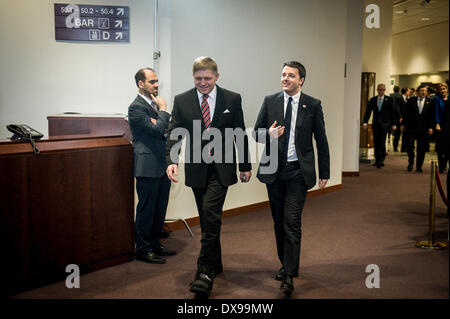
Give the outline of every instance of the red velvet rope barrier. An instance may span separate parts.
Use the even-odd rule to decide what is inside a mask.
[[[442,199],[447,207],[449,206],[448,204],[448,200],[445,195],[441,184],[440,176],[438,171],[436,169],[436,177],[438,189]]]

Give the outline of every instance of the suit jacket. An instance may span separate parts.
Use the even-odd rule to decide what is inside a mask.
[[[321,101],[301,92],[300,96],[295,129],[295,147],[301,171],[308,189],[313,187],[316,183],[315,158],[313,144],[313,134],[316,141],[318,156],[319,179],[330,179],[330,168],[329,149],[325,129]],[[270,151],[270,145],[271,141],[267,131],[276,120],[278,125],[284,126],[284,92],[279,92],[272,95],[266,96],[264,100],[254,127],[255,131],[253,135],[257,142],[263,142],[265,137],[265,150],[261,159],[257,177],[261,182],[269,184],[275,182],[279,169],[278,170],[284,147],[286,131],[278,140],[277,156],[271,156]],[[273,173],[264,173],[260,170],[265,166],[275,165],[271,161],[276,159],[276,171]],[[258,129],[267,129],[262,132],[262,135],[258,133]]]
[[[128,112],[128,119],[133,138],[134,162],[134,177],[152,177],[159,178],[165,173],[166,167],[165,150],[166,140],[164,133],[168,126],[170,115],[168,112],[160,110],[157,113],[139,94],[129,107]],[[156,119],[156,124],[150,123],[150,118]]]
[[[392,93],[390,96],[393,100],[394,111],[395,115],[395,119],[394,123],[397,125],[401,124],[399,123],[400,119],[401,117],[402,119],[405,108],[406,103],[403,97],[400,93]]]
[[[363,123],[367,123],[373,111],[373,115],[372,126],[374,130],[382,129],[386,131],[390,131],[395,123],[396,118],[392,97],[384,96],[383,102],[381,107],[381,111],[379,111],[378,106],[378,95],[370,99],[365,113]]]
[[[202,152],[205,147],[213,138],[206,140],[201,139],[200,132],[202,135],[206,128],[202,116],[196,88],[194,88],[175,96],[172,115],[169,125],[168,134],[169,138],[166,147],[166,158],[168,165],[173,164],[178,164],[179,158],[179,152],[172,152],[172,159],[171,156],[171,149],[176,143],[180,143],[184,136],[180,136],[176,139],[170,138],[170,134],[177,128],[184,128],[188,134],[186,141],[185,162],[185,185],[194,188],[205,187],[207,180],[207,164],[198,152],[201,145]],[[251,171],[251,166],[248,145],[248,139],[247,135],[244,136],[243,143],[236,144],[235,138],[228,136],[227,141],[231,141],[232,145],[228,144],[228,149],[232,149],[232,156],[230,160],[226,160],[227,145],[225,144],[226,136],[230,131],[225,129],[241,129],[245,134],[245,127],[240,95],[217,86],[217,90],[216,103],[213,118],[210,127],[218,129],[221,134],[221,151],[216,148],[212,149],[214,157],[221,154],[221,161],[213,162],[219,179],[224,186],[228,186],[237,183],[236,164],[236,152],[235,145],[238,149],[239,171],[244,172]],[[199,127],[199,122],[201,124],[199,133],[195,126]],[[196,157],[199,161],[195,161]]]
[[[404,119],[403,123],[407,132],[412,133],[427,134],[428,128],[434,128],[435,122],[435,106],[433,102],[430,98],[426,97],[425,100],[423,109],[421,114],[419,114],[418,103],[418,97],[414,96],[408,100],[405,110]]]

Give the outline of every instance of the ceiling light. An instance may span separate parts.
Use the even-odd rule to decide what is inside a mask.
[[[422,21],[427,21],[431,19],[427,17],[426,17],[425,18],[421,18]]]
[[[398,14],[402,14],[407,13],[407,10],[396,10],[395,13]]]

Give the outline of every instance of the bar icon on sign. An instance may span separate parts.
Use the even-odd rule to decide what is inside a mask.
[[[109,18],[98,18],[98,24],[100,29],[109,29]]]

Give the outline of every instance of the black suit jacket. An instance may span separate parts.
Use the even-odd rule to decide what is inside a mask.
[[[428,128],[434,128],[435,122],[435,106],[433,102],[430,98],[426,97],[425,100],[423,109],[421,114],[419,114],[418,103],[418,97],[416,96],[409,99],[406,105],[403,124],[407,132],[412,133],[427,134]]]
[[[395,115],[395,119],[394,123],[397,125],[401,124],[400,123],[400,119],[401,117],[402,119],[405,108],[406,103],[403,97],[400,93],[392,93],[390,96],[393,100],[394,111]]]
[[[186,186],[197,188],[205,186],[207,181],[207,165],[202,156],[198,153],[199,147],[194,147],[194,143],[200,143],[202,152],[205,147],[212,139],[198,141],[201,137],[200,134],[194,135],[195,131],[193,126],[201,124],[200,131],[202,135],[205,130],[205,125],[202,116],[196,88],[195,88],[175,96],[172,115],[169,125],[168,134],[168,139],[166,149],[166,157],[168,165],[173,164],[178,164],[178,151],[172,151],[172,159],[171,156],[171,149],[177,143],[181,143],[183,136],[179,136],[175,139],[170,138],[172,132],[176,133],[175,129],[180,128],[184,128],[189,135],[186,141],[185,162],[185,182]],[[251,166],[248,145],[248,136],[244,135],[243,142],[236,145],[235,140],[230,134],[226,140],[233,144],[225,145],[226,135],[233,131],[229,129],[241,129],[245,134],[245,127],[240,95],[217,86],[217,93],[215,109],[210,128],[217,128],[221,133],[221,149],[212,149],[214,156],[218,156],[218,151],[221,155],[221,162],[214,162],[219,179],[224,186],[228,186],[237,183],[236,164],[236,153],[235,146],[237,146],[239,162],[239,171],[244,172],[251,171]],[[227,147],[232,150],[232,157],[227,161],[226,154]],[[199,158],[201,162],[194,162],[195,157]]]
[[[367,123],[369,119],[372,112],[373,112],[372,128],[375,130],[382,129],[386,131],[390,131],[395,124],[396,117],[392,98],[384,95],[383,103],[381,107],[381,111],[379,111],[378,106],[378,95],[370,99],[365,113],[363,123]]]
[[[295,131],[295,147],[301,171],[308,189],[313,187],[316,183],[315,158],[313,144],[313,134],[316,141],[318,156],[319,179],[330,179],[330,168],[329,149],[325,129],[321,101],[301,92],[299,103]],[[255,131],[253,135],[257,142],[263,142],[265,137],[265,150],[261,159],[257,177],[261,182],[269,184],[274,183],[277,177],[280,159],[281,159],[284,146],[286,132],[278,139],[277,156],[271,156],[270,151],[270,145],[271,141],[267,131],[276,120],[278,125],[284,126],[284,91],[265,97],[254,127]],[[273,173],[263,173],[261,169],[271,165],[275,165],[277,170]],[[258,134],[258,129],[267,129],[260,132],[263,134]],[[271,160],[276,158],[276,166]]]
[[[128,108],[128,119],[133,138],[134,162],[134,177],[153,177],[157,178],[162,176],[165,172],[166,168],[165,150],[166,140],[164,134],[169,122],[170,114],[165,111],[161,111],[156,112],[142,97],[138,95]],[[156,124],[150,123],[150,118],[156,119]]]

